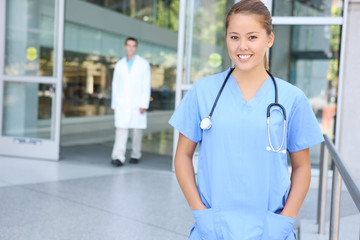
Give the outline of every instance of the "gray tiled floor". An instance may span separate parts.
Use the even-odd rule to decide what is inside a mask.
[[[57,162],[0,157],[0,240],[58,240],[76,240],[146,239],[169,240],[186,239],[193,222],[193,218],[177,183],[175,175],[171,170],[171,158],[145,152],[141,162],[137,165],[131,165],[127,164],[123,167],[117,168],[111,166],[109,156],[111,149],[111,143],[68,147],[62,148],[62,160]],[[314,219],[316,212],[316,175],[314,181],[297,219]],[[347,192],[343,192],[342,216],[350,216],[357,211]]]
[[[49,239],[84,239],[88,240],[111,239],[187,239],[187,234],[193,223],[193,219],[178,185],[174,174],[171,170],[171,158],[152,154],[144,154],[143,161],[136,165],[126,165],[121,168],[115,168],[110,165],[108,156],[111,149],[108,145],[88,145],[90,146],[67,147],[63,149],[61,162],[54,162],[0,157],[0,239],[24,239],[28,240]]]

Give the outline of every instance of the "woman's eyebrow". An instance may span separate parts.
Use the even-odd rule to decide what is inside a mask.
[[[255,32],[250,32],[245,35],[258,34],[260,33],[255,31],[253,31]],[[229,34],[241,35],[238,33],[238,32],[229,32]]]
[[[251,32],[247,33],[247,35],[256,34],[260,33],[258,32]]]

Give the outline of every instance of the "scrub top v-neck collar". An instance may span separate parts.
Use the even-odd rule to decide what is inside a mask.
[[[241,104],[251,108],[253,108],[269,93],[274,95],[274,88],[270,86],[274,85],[270,76],[265,80],[257,91],[255,95],[248,101],[246,102],[242,92],[233,74],[231,74],[228,84],[229,84],[229,87],[233,89],[232,93],[236,94],[235,98],[238,99]]]

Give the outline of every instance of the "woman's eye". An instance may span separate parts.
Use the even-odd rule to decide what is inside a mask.
[[[250,40],[254,40],[258,37],[256,36],[250,36],[249,38]]]
[[[238,39],[238,37],[236,36],[231,36],[230,38],[234,40]]]

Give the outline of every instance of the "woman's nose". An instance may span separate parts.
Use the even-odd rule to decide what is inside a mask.
[[[246,41],[242,40],[239,42],[239,46],[240,50],[248,50],[248,46]]]

